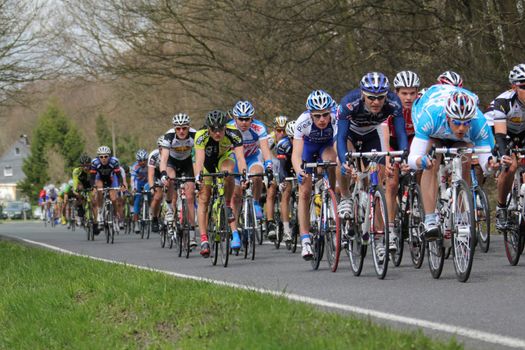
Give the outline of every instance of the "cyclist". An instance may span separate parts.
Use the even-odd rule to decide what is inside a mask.
[[[57,204],[58,210],[60,214],[60,221],[62,225],[66,225],[66,219],[65,215],[67,203],[65,200],[65,192],[67,188],[68,184],[66,183],[62,183],[59,188],[58,193]]]
[[[206,116],[205,121],[206,128],[198,131],[195,136],[195,165],[196,183],[200,188],[198,198],[198,221],[201,239],[201,250],[200,254],[204,257],[209,257],[210,249],[206,231],[207,225],[207,211],[211,193],[211,186],[212,182],[209,178],[204,180],[200,178],[201,171],[207,173],[218,171],[224,171],[233,172],[235,165],[234,155],[240,172],[246,171],[246,163],[244,156],[243,142],[241,133],[233,126],[227,125],[227,117],[225,112],[218,110],[210,111]],[[240,238],[238,234],[234,216],[231,206],[231,202],[234,184],[234,180],[231,176],[224,179],[225,184],[224,189],[225,200],[227,207],[227,213],[233,233],[237,232],[236,237],[233,237],[232,248],[236,249],[240,248]]]
[[[273,240],[276,238],[276,224],[274,220],[274,210],[275,198],[277,191],[277,184],[275,181],[270,184],[268,183],[265,207],[268,223],[268,239]],[[288,121],[288,117],[281,115],[276,117],[273,122],[273,131],[268,138],[270,149],[274,148],[286,135],[285,131]],[[279,173],[279,163],[277,158],[272,158],[273,165],[272,169],[275,173]]]
[[[58,192],[54,184],[49,184],[46,188],[45,207],[46,213],[48,209],[53,215],[53,217],[49,219],[51,220],[55,220],[57,214],[56,205],[58,197]]]
[[[244,152],[244,158],[246,162],[247,172],[252,173],[271,172],[273,165],[272,158],[268,142],[268,135],[266,127],[262,122],[254,118],[255,111],[253,105],[248,101],[239,100],[235,105],[232,112],[234,120],[228,122],[228,126],[235,128],[241,132]],[[253,180],[253,189],[254,205],[257,219],[262,219],[263,216],[262,209],[259,202],[261,195],[263,183],[262,178],[256,176]],[[234,215],[237,216],[242,198],[242,189],[237,179],[236,183],[232,205],[234,209]],[[240,247],[240,239],[238,242],[234,240],[232,243],[232,248],[236,247]],[[238,237],[238,233],[234,231],[233,238]],[[273,224],[274,238],[275,236],[275,224]],[[236,165],[235,172],[239,169]]]
[[[352,170],[346,163],[345,156],[347,152],[349,141],[351,150],[355,150],[358,143],[362,144],[361,150],[366,153],[373,150],[380,151],[387,151],[388,135],[382,125],[390,116],[394,127],[394,132],[397,143],[397,148],[403,150],[408,149],[407,137],[400,98],[391,90],[388,79],[382,72],[369,72],[362,77],[359,88],[351,91],[342,99],[338,111],[338,122],[337,151],[341,169],[339,181],[342,198],[339,207],[339,216],[348,217],[351,210],[351,203],[349,187],[351,178],[349,175]],[[380,176],[382,180],[385,176],[385,164],[387,164],[386,171],[386,181],[388,189],[393,189],[391,183],[394,173],[387,159],[383,158],[379,163]],[[392,203],[395,203],[395,191],[390,190],[386,193],[387,207],[387,212],[393,212]],[[390,235],[389,250],[395,252],[396,246],[394,235]],[[384,247],[378,245],[379,257],[383,254]],[[368,243],[368,231],[363,235],[364,243]]]
[[[463,80],[459,74],[453,71],[448,70],[442,73],[437,77],[438,84],[452,85],[453,86],[459,87],[463,87]]]
[[[148,169],[147,165],[148,153],[145,149],[140,149],[135,153],[136,162],[132,164],[130,169],[131,173],[131,190],[134,194],[133,216],[133,220],[135,224],[135,233],[140,233],[140,228],[138,224],[138,216],[141,211],[140,204],[141,206],[142,191],[149,191],[148,178]],[[155,232],[158,232],[158,222],[157,224],[157,231],[153,230]]]
[[[507,221],[507,210],[506,203],[508,194],[511,189],[515,173],[517,171],[518,163],[515,154],[511,157],[506,153],[508,141],[507,134],[511,140],[519,140],[517,147],[525,147],[525,64],[518,64],[509,72],[509,81],[512,86],[511,90],[506,91],[499,95],[491,104],[485,115],[488,119],[494,120],[494,131],[497,145],[502,164],[507,167],[506,171],[500,172],[497,183],[497,192],[496,225],[497,229],[502,230],[505,228]]]
[[[94,200],[93,205],[99,227],[102,228],[104,219],[102,216],[103,194],[97,190],[101,190],[105,187],[110,187],[109,194],[114,207],[117,208],[117,194],[114,188],[121,187],[122,183],[121,169],[117,158],[111,156],[111,149],[107,146],[102,145],[97,150],[97,157],[92,160],[90,172],[91,174],[91,179],[95,186],[94,193]]]
[[[38,205],[41,209],[41,219],[44,220],[45,220],[45,204],[46,198],[45,200],[46,194],[46,188],[45,186],[40,190],[38,198]]]
[[[425,236],[427,240],[436,240],[439,236],[439,232],[435,210],[437,191],[437,174],[440,157],[434,161],[427,155],[432,146],[453,147],[459,147],[484,146],[493,148],[494,142],[491,129],[488,125],[484,116],[477,106],[478,99],[476,95],[465,89],[449,85],[434,85],[413,105],[412,116],[415,126],[416,134],[411,146],[408,162],[412,169],[423,169],[421,184],[425,214]],[[479,154],[479,163],[486,172],[489,163],[489,154]],[[470,174],[470,156],[463,163],[463,174]],[[466,176],[466,181],[470,184],[470,178]]]
[[[158,138],[157,143],[157,149],[153,150],[149,155],[148,160],[148,182],[150,190],[153,196],[150,207],[152,216],[152,222],[156,222],[158,226],[158,220],[161,205],[164,194],[163,189],[163,185],[161,181],[162,176],[160,170],[160,153],[162,149],[162,145],[164,142],[164,134]],[[158,231],[158,227],[156,228]]]
[[[283,241],[288,242],[292,241],[290,223],[289,221],[290,213],[289,203],[292,187],[290,182],[285,181],[285,177],[294,177],[292,162],[293,137],[294,135],[296,121],[291,121],[286,124],[286,135],[279,140],[276,147],[277,158],[279,162],[278,170],[279,186],[279,191],[281,195],[280,212],[281,210],[281,220],[283,224]]]
[[[172,205],[176,205],[177,201],[177,191],[174,190],[174,183],[168,179],[178,177],[194,177],[193,158],[192,156],[196,131],[190,127],[190,117],[184,113],[178,113],[173,116],[172,120],[173,128],[169,130],[164,136],[162,145],[160,167],[162,183],[168,187],[166,202],[168,206],[166,214],[166,220],[173,221],[173,209]],[[195,233],[194,225],[195,219],[194,194],[195,190],[195,186],[194,182],[186,182],[185,187],[185,193],[188,205],[188,219],[191,224],[190,229],[190,237],[194,237]],[[152,225],[156,226],[154,232],[158,232],[158,221]],[[196,246],[196,241],[190,243]]]
[[[397,73],[393,81],[395,92],[401,101],[402,107],[402,111],[408,142],[407,149],[410,145],[415,133],[411,115],[412,106],[418,95],[418,89],[420,85],[420,80],[418,75],[411,71],[402,71]],[[399,186],[399,169],[388,163],[385,164],[388,173],[392,174],[386,184],[386,197],[388,202],[388,214],[389,228],[392,237],[391,241],[399,238],[399,227],[395,227],[396,203],[396,197]],[[390,150],[402,150],[398,145],[396,131],[394,125],[394,117],[391,115],[388,119],[388,123],[390,139]],[[409,170],[409,166],[405,163],[400,166],[405,171]]]
[[[84,198],[80,195],[80,191],[87,191],[92,189],[92,183],[90,182],[90,178],[89,171],[91,163],[91,158],[86,154],[82,154],[79,159],[79,167],[73,169],[72,175],[73,185],[73,193],[77,199],[77,211],[78,215],[81,220],[84,218]]]
[[[334,142],[334,138],[337,132],[336,116],[333,112],[334,101],[330,95],[322,90],[314,90],[309,95],[306,102],[306,106],[307,110],[300,115],[296,122],[293,145],[292,158],[292,164],[298,179],[299,187],[298,212],[298,217],[302,246],[302,257],[306,260],[311,260],[313,257],[313,252],[311,246],[310,231],[309,206],[312,188],[311,169],[307,171],[302,169],[302,162],[313,162],[316,158],[328,161],[336,161],[336,154],[333,146]],[[330,170],[330,181],[332,188],[335,183],[335,175],[332,167]]]

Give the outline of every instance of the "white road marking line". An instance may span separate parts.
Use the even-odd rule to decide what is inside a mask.
[[[108,259],[96,257],[78,253],[47,244],[27,239],[21,239],[22,241],[47,248],[52,250],[71,255],[89,258],[94,260],[132,267],[139,269],[167,274],[175,277],[211,283],[218,285],[256,292],[285,298],[291,300],[310,304],[349,312],[376,318],[434,330],[449,333],[474,339],[489,343],[515,348],[520,348],[525,349],[525,340],[477,330],[469,328],[450,325],[409,317],[343,304],[336,303],[299,295],[269,290],[228,282],[184,274],[116,261]]]

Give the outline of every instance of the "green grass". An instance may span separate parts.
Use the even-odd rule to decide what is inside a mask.
[[[52,252],[0,240],[0,349],[143,349],[147,348],[158,349],[172,348],[179,349],[332,349],[336,348],[355,349],[453,349],[462,348],[453,340],[442,344],[426,337],[420,332],[398,332],[368,321],[330,312],[324,312],[312,306],[288,301],[284,298],[221,287],[208,283],[177,279],[166,275]]]

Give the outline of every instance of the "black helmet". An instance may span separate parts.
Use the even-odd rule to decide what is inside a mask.
[[[84,165],[82,164],[87,164],[91,163],[91,158],[86,154],[82,154],[79,158],[79,164]]]
[[[215,110],[211,111],[206,115],[205,122],[206,127],[213,128],[223,128],[226,124],[228,120],[227,119],[226,113],[220,110]]]

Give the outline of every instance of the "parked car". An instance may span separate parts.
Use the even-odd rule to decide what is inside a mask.
[[[25,202],[19,201],[15,201],[11,202],[7,202],[7,203],[4,209],[4,213],[7,214],[7,218],[12,219],[30,219],[32,216],[31,208],[30,204]]]
[[[0,206],[0,219],[7,219],[7,215],[4,210],[3,206]]]

